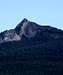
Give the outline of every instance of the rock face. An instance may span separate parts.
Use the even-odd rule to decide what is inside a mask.
[[[8,30],[1,33],[0,34],[0,75],[4,74],[5,75],[63,75],[63,31],[59,29],[53,27],[47,26],[42,26],[35,23],[27,20],[28,19],[23,19],[16,27],[15,29]]]

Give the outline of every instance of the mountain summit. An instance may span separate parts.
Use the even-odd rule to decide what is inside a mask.
[[[36,33],[36,31],[34,31],[35,27],[34,26],[36,25],[31,25],[31,22],[24,18],[16,27],[15,29],[7,30],[1,33],[0,34],[0,43],[5,42],[12,41],[16,41],[21,40],[22,36],[23,35],[27,37],[33,37]]]
[[[30,39],[31,38],[35,38],[33,37],[40,36],[38,37],[42,36],[42,35],[42,33],[45,38],[48,37],[50,39],[54,39],[63,38],[63,31],[60,30],[56,28],[48,26],[42,26],[30,21],[28,21],[25,17],[16,27],[15,29],[7,30],[1,33],[0,34],[0,43],[11,41],[18,41],[24,39],[22,37],[24,36]],[[40,33],[41,35],[39,35]],[[42,37],[42,38],[43,38],[44,37]]]

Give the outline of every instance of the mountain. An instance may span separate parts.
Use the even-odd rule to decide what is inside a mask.
[[[58,29],[50,26],[43,26],[36,23],[30,21],[25,18],[13,29],[7,30],[3,32],[0,33],[0,74],[5,73],[5,75],[63,75],[63,30]]]
[[[0,43],[2,43],[10,41],[17,41],[21,40],[23,36],[24,36],[29,39],[32,38],[36,37],[36,35],[39,36],[42,36],[42,34],[45,38],[48,37],[46,38],[54,39],[63,38],[63,31],[60,30],[56,28],[48,26],[42,26],[37,24],[33,22],[28,21],[25,17],[16,27],[17,28],[13,29],[7,30],[1,33],[0,34]],[[41,35],[40,35],[40,34],[41,34]]]

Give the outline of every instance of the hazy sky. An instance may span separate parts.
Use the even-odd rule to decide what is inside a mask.
[[[49,24],[50,25],[58,28],[62,28],[63,30],[63,0],[0,0],[0,32],[10,28],[12,28],[16,27],[16,26],[24,17],[39,24]]]

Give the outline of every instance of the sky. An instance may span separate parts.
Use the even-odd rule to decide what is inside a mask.
[[[17,24],[21,21],[22,21],[23,18],[27,18],[29,20],[37,23],[41,25],[48,25],[61,29],[63,29],[63,0],[0,0],[0,32],[2,32],[2,31],[11,29],[15,28]]]

